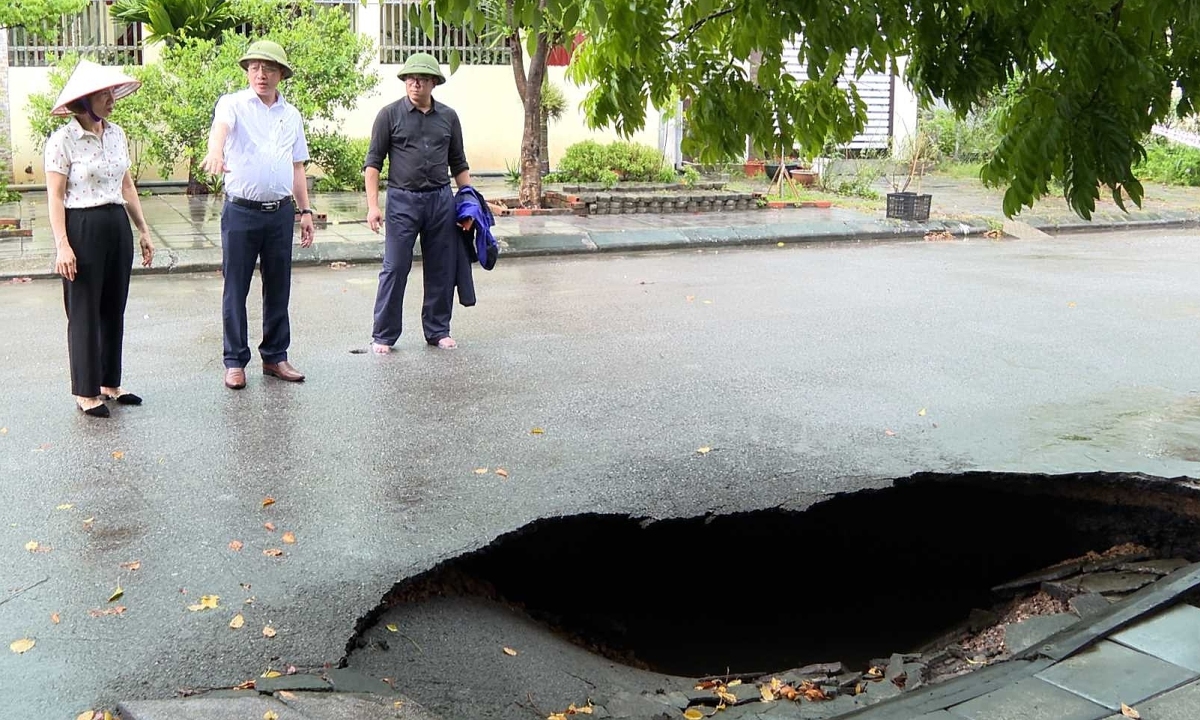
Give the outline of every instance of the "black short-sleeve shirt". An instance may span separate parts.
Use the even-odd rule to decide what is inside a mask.
[[[381,169],[385,155],[389,161],[388,186],[413,191],[429,190],[448,185],[451,177],[469,169],[464,151],[461,125],[456,112],[448,106],[434,100],[429,112],[420,112],[406,96],[380,109],[374,124],[364,166]]]

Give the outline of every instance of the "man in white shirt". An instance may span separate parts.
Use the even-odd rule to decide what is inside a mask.
[[[302,382],[305,376],[289,363],[290,323],[288,314],[295,214],[300,214],[302,248],[312,245],[314,230],[303,163],[310,158],[301,115],[277,90],[278,83],[293,76],[283,48],[270,40],[255,41],[238,61],[247,74],[248,89],[221,96],[216,106],[203,168],[213,174],[224,174],[225,203],[221,217],[224,280],[223,317],[225,387],[241,390],[246,384],[245,368],[252,356],[248,347],[246,302],[256,261],[260,263],[263,292],[263,336],[259,348],[264,374],[291,382]]]

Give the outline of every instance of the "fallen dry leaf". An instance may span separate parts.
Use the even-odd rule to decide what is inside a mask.
[[[685,297],[685,298],[687,302],[693,302],[695,298],[695,296],[693,295],[689,295]]]
[[[781,241],[782,242],[777,242],[777,247],[785,247],[786,245],[785,243]]]
[[[739,686],[743,683],[741,679],[734,679],[727,683],[727,687],[732,687]]]
[[[278,715],[273,711],[267,710],[263,716],[263,720],[278,720]]]
[[[390,632],[394,632],[392,633],[398,632],[398,626],[394,624],[388,624],[384,627]]]
[[[530,430],[531,434],[538,435],[544,434],[544,429],[540,427],[535,427]]]
[[[124,596],[124,590],[119,584],[109,597],[107,602],[111,603],[119,599]]]
[[[514,657],[518,655],[517,651],[509,647],[503,647],[502,650],[505,654],[509,656]]]
[[[262,635],[267,638],[274,638],[277,634],[276,630],[269,626],[265,626],[262,630]]]
[[[72,509],[73,504],[68,503],[64,503],[56,506],[56,510],[60,510],[60,511]]]
[[[92,710],[88,710],[81,713],[77,716],[75,720],[94,720],[96,715],[97,711]]]
[[[705,717],[702,712],[694,708],[690,708],[684,711],[683,716],[688,720],[701,720]]]
[[[8,433],[8,428],[6,427],[0,427],[0,435],[7,435]]]
[[[711,300],[705,300],[704,299],[703,304],[709,305],[713,304],[713,301]]]
[[[1136,720],[1140,720],[1141,717],[1139,712],[1124,703],[1121,703],[1121,715]]]
[[[1070,308],[1074,308],[1078,305],[1074,302],[1068,302],[1068,307]]]
[[[37,552],[40,547],[40,543],[37,541],[30,541],[23,546],[27,551],[32,552]]]
[[[199,603],[188,606],[188,610],[194,612],[202,611],[219,607],[219,602],[220,596],[214,595],[205,595],[200,598]]]
[[[244,547],[242,542],[238,540],[231,540],[228,545],[229,549],[235,552],[241,551]]]
[[[262,500],[261,506],[264,508],[271,505],[275,504],[276,500],[272,497],[268,496]]]
[[[478,475],[483,475],[488,473],[489,469],[486,467],[482,467],[474,469],[474,473]]]
[[[118,616],[123,614],[126,610],[126,606],[115,606],[115,607],[100,609],[100,608],[89,610],[88,615],[94,618],[109,616]]]
[[[770,687],[766,686],[760,686],[760,695],[763,702],[768,703],[775,701],[776,698],[774,693]]]
[[[256,681],[252,679],[251,680],[247,680],[233,687],[233,689],[240,690],[256,689]]]
[[[84,520],[82,524],[85,530],[91,530],[92,526],[94,522],[94,517],[89,517]]]
[[[263,554],[272,557],[279,557],[284,554],[282,550],[275,548],[271,548],[263,550]]]
[[[134,561],[123,563],[119,566],[123,569],[131,571],[135,571],[139,570],[141,565],[140,561]]]
[[[928,413],[927,412],[925,408],[921,408],[918,412],[918,416],[924,416]]]
[[[120,460],[124,458],[124,451],[113,451],[111,455],[116,460]]]
[[[707,690],[716,687],[719,683],[713,680],[706,680],[699,683],[695,686],[695,690]]]
[[[270,669],[269,669],[260,676],[263,678],[267,678],[269,679],[281,677],[283,673]]]
[[[292,544],[296,543],[296,538],[294,532],[289,531],[282,534],[282,542],[288,544]]]
[[[229,627],[232,629],[241,629],[244,625],[244,618],[242,614],[237,614],[230,620]]]
[[[504,478],[508,478],[509,476],[508,471],[502,468],[496,469],[495,474]]]
[[[297,697],[294,693],[290,691],[283,690],[276,693],[280,698],[287,699],[294,699]]]
[[[51,620],[52,624],[57,625],[61,623],[61,618],[59,613],[56,612],[51,614]]]
[[[889,429],[885,429],[884,434],[887,436],[891,437],[896,435],[897,434],[893,431]]]
[[[10,650],[17,654],[23,654],[31,649],[35,646],[36,642],[34,639],[27,638],[23,638],[10,643]]]
[[[270,522],[266,522],[263,526],[265,529],[271,532],[275,532],[276,528],[274,524]]]
[[[712,448],[708,446],[704,446],[696,449],[696,453],[703,455],[707,454],[711,452]]]

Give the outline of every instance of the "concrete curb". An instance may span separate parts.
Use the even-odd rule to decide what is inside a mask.
[[[761,225],[601,231],[585,231],[577,233],[498,234],[503,258],[539,257],[559,255],[751,246],[773,244],[910,241],[923,239],[928,233],[948,232],[956,237],[982,236],[994,226],[981,218],[918,223],[883,220],[848,225],[845,229],[827,230],[802,222]],[[343,262],[350,264],[373,264],[382,262],[382,243],[350,242],[319,242],[306,249],[297,248],[293,263],[295,267],[311,267]],[[1110,221],[1091,223],[1028,222],[1029,226],[1051,235],[1132,230],[1160,230],[1200,226],[1200,215],[1190,214],[1149,220]],[[167,264],[145,269],[134,267],[134,275],[220,272],[221,264],[218,250],[209,248],[200,250],[170,249],[159,253],[166,256]],[[49,255],[0,263],[0,282],[24,278],[43,280],[59,277],[50,269]]]

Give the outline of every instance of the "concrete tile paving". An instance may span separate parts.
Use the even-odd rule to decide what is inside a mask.
[[[964,718],[968,720],[1102,720],[1109,712],[1105,707],[1087,700],[1035,677],[1025,679],[950,709],[949,715],[954,718]]]
[[[1126,646],[1196,672],[1200,672],[1200,608],[1185,604],[1176,607],[1162,614],[1144,621],[1112,636],[1111,640]],[[1200,705],[1196,714],[1200,717]]]
[[[1133,705],[1195,679],[1199,674],[1109,641],[1104,641],[1039,673],[1036,677],[1113,710],[1119,710],[1122,703]]]

